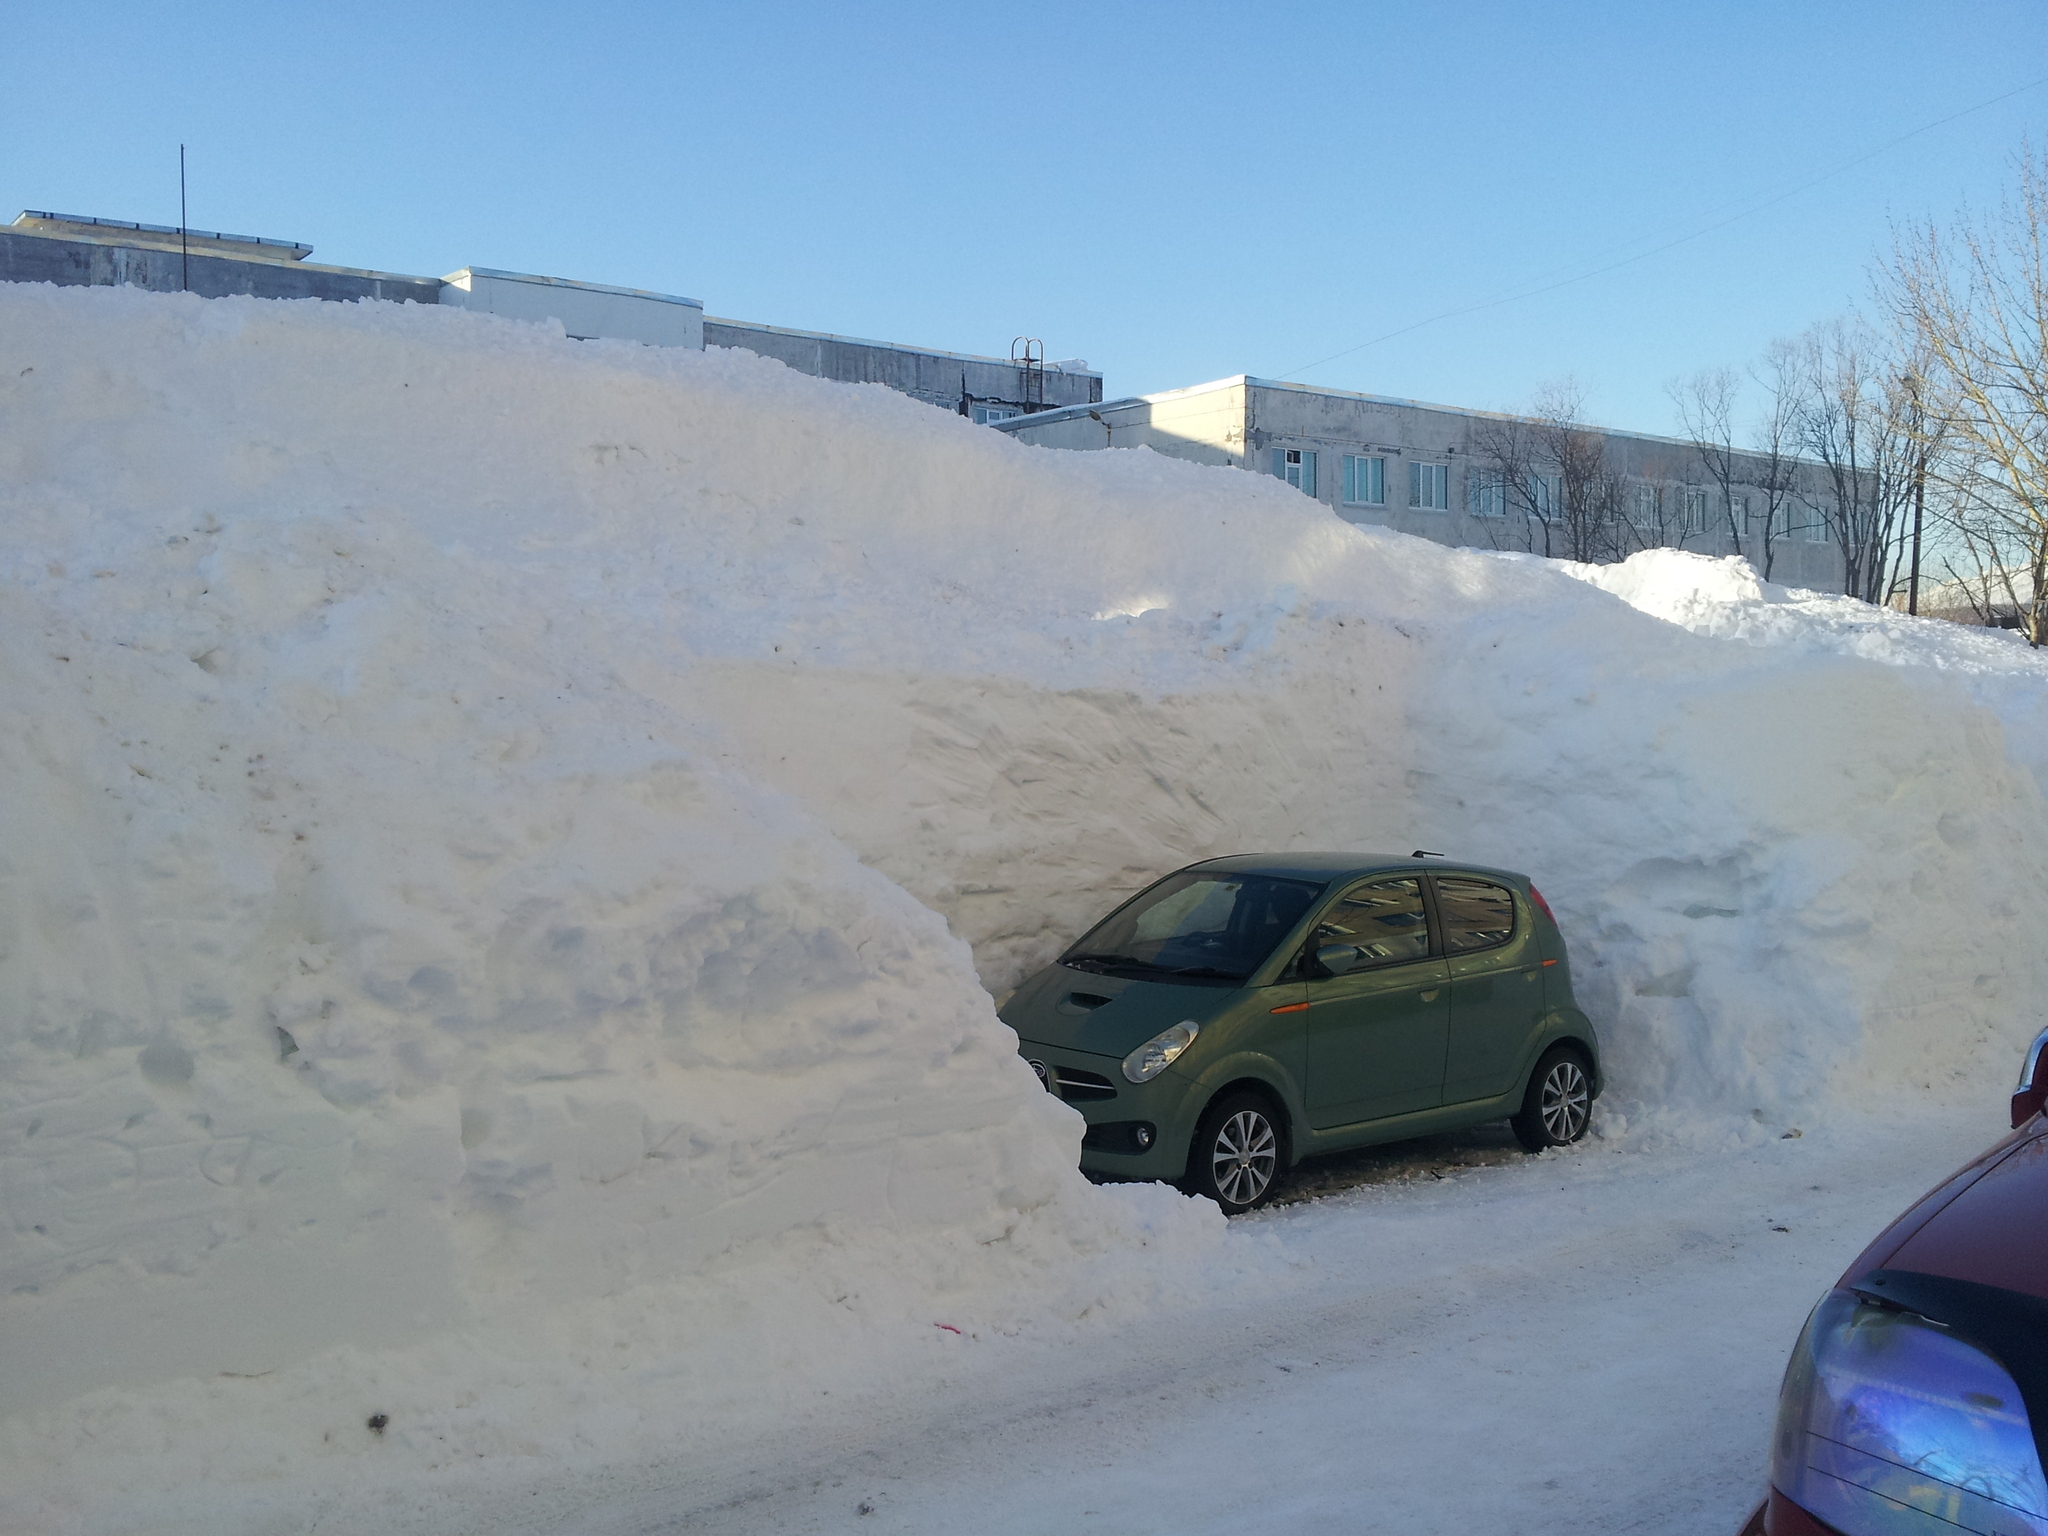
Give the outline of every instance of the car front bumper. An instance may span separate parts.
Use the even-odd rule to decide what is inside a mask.
[[[1122,1076],[1120,1060],[1021,1039],[1020,1051],[1052,1092],[1081,1113],[1089,1126],[1081,1149],[1080,1168],[1098,1177],[1140,1180],[1176,1180],[1184,1175],[1197,1106],[1191,1104],[1190,1083],[1170,1069],[1148,1083],[1132,1084]],[[1145,1145],[1139,1128],[1149,1130],[1149,1145]]]

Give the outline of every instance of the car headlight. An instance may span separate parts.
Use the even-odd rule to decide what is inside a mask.
[[[1904,1536],[1945,1528],[2010,1536],[2048,1536],[2048,1486],[2021,1391],[2003,1365],[1945,1328],[1909,1312],[1879,1307],[1837,1290],[1824,1299],[1808,1321],[1786,1372],[1773,1442],[1771,1482],[1781,1493],[1846,1536]]]
[[[1132,1084],[1142,1084],[1158,1076],[1188,1048],[1199,1033],[1200,1025],[1194,1020],[1185,1020],[1166,1029],[1127,1055],[1122,1062],[1122,1073]]]

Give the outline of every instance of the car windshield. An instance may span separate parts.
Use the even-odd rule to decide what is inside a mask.
[[[1308,882],[1257,875],[1236,875],[1183,871],[1162,881],[1097,926],[1061,958],[1061,963],[1074,968],[1156,979],[1166,977],[1197,982],[1240,982],[1249,976],[1298,923],[1325,887]]]

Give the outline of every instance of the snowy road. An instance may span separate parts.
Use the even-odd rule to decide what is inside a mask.
[[[1948,1110],[1895,1126],[1871,1122],[1711,1154],[1590,1151],[1430,1175],[1427,1151],[1394,1156],[1417,1172],[1240,1222],[1246,1237],[1277,1236],[1299,1265],[1286,1295],[1229,1300],[1107,1339],[963,1341],[946,1378],[783,1420],[766,1436],[693,1431],[693,1449],[669,1463],[608,1470],[417,1504],[396,1489],[375,1515],[379,1529],[565,1532],[631,1536],[676,1532],[1305,1532],[1732,1533],[1757,1495],[1768,1418],[1786,1350],[1815,1297],[1888,1218],[2002,1130],[1990,1109],[1967,1117]],[[314,1522],[319,1529],[365,1529],[361,1505]]]

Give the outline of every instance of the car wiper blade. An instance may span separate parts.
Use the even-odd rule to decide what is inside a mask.
[[[1206,965],[1172,967],[1126,955],[1102,953],[1087,953],[1064,957],[1060,963],[1071,967],[1103,971],[1114,969],[1135,969],[1168,975],[1230,980],[1245,980],[1245,973],[1230,972]]]
[[[1060,963],[1068,966],[1106,970],[1112,967],[1120,967],[1146,969],[1161,969],[1154,965],[1131,956],[1102,953],[1089,953],[1063,957]]]

